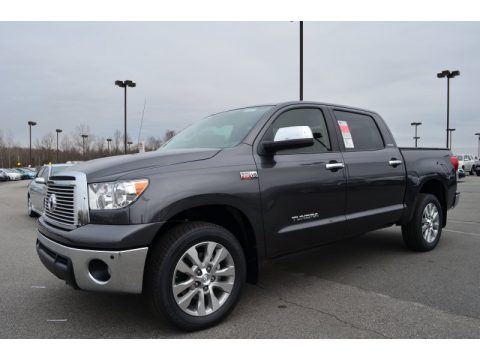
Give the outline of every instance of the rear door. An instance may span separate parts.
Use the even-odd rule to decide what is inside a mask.
[[[296,105],[285,108],[274,114],[268,125],[257,141],[255,149],[259,149],[259,153],[253,151],[257,165],[258,177],[261,192],[268,256],[274,256],[315,246],[336,240],[343,237],[345,222],[346,180],[342,155],[340,151],[328,110],[317,106],[300,106]],[[261,140],[272,140],[279,128],[291,126],[310,126],[316,140],[314,146],[280,151],[273,155],[261,153]]]
[[[356,235],[394,223],[400,219],[404,208],[404,197],[406,182],[406,174],[402,156],[388,130],[382,120],[375,115],[365,112],[348,111],[343,109],[332,109],[336,122],[336,129],[342,149],[348,178],[346,211],[347,225],[347,235],[351,236]]]

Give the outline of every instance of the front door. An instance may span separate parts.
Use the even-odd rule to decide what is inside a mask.
[[[293,106],[285,109],[274,115],[258,145],[261,149],[261,141],[272,140],[279,128],[294,126],[310,126],[316,140],[313,146],[279,151],[273,155],[265,154],[260,155],[255,152],[264,218],[266,240],[270,257],[315,246],[342,238],[345,224],[346,180],[342,155],[339,151],[336,137],[331,135],[334,132],[329,114],[322,107],[302,106]]]

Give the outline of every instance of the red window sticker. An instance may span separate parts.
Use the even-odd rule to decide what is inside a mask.
[[[350,149],[354,148],[354,145],[350,130],[347,122],[345,121],[338,120],[337,122],[341,131],[342,136],[344,141],[344,144],[345,148]]]

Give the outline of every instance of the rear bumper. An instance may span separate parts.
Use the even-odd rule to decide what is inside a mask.
[[[142,293],[143,278],[144,270],[148,247],[143,247],[129,250],[117,251],[89,250],[64,246],[48,238],[41,233],[37,231],[37,252],[41,261],[48,270],[71,286],[85,290],[111,292],[138,293]],[[95,267],[91,265],[96,262],[105,264],[105,270],[108,274],[108,280],[103,279],[99,281],[99,276],[95,274]]]

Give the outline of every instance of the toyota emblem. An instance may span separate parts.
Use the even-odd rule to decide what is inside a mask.
[[[56,197],[55,194],[51,194],[49,198],[47,203],[48,205],[49,210],[53,212],[55,210],[57,203]]]

